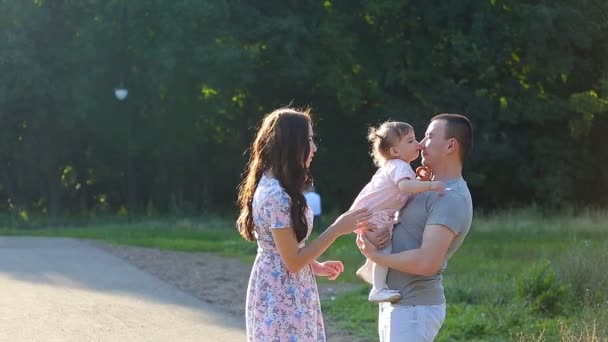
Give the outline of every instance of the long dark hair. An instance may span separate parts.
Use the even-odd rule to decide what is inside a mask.
[[[270,170],[291,199],[291,205],[290,209],[292,224],[298,243],[306,237],[308,228],[305,213],[307,205],[302,192],[312,181],[306,163],[310,153],[309,128],[311,121],[309,110],[302,111],[291,108],[280,108],[267,115],[263,120],[250,149],[250,157],[245,170],[243,179],[238,189],[238,202],[240,213],[237,222],[238,232],[248,241],[254,241],[254,228],[252,212],[252,206],[255,190],[263,173]]]

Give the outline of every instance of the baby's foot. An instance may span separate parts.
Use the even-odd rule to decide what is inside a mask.
[[[362,266],[356,271],[356,275],[361,279],[369,284],[373,284],[372,275],[372,268],[368,261]]]
[[[398,291],[387,288],[383,288],[377,289],[373,288],[370,292],[368,299],[371,302],[377,303],[386,302],[394,302],[400,299],[402,297]]]

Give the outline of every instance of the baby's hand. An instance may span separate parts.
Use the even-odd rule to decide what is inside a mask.
[[[439,193],[440,194],[444,194],[446,188],[444,183],[440,181],[432,181],[430,191],[434,191]]]

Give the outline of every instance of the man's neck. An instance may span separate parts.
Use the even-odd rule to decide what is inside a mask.
[[[432,169],[433,175],[433,180],[440,181],[445,181],[453,179],[462,177],[462,165],[456,164],[444,164]]]

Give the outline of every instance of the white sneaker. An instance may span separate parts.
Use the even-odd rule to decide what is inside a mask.
[[[367,261],[366,261],[364,265],[363,265],[356,271],[356,275],[361,279],[369,284],[373,284],[371,263]]]
[[[371,302],[377,303],[386,302],[394,302],[400,299],[402,297],[398,291],[387,288],[382,288],[380,289],[371,289],[368,299]]]

